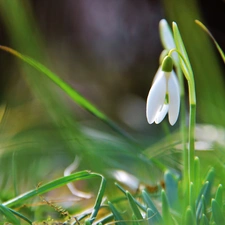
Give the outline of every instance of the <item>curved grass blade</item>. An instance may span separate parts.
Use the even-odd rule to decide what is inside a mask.
[[[97,197],[95,203],[92,213],[89,219],[90,223],[92,224],[95,219],[100,208],[101,204],[105,189],[106,185],[106,179],[101,175],[99,174],[97,175],[101,177],[101,182]]]
[[[142,196],[144,201],[149,209],[151,209],[155,216],[156,218],[157,216],[157,220],[162,222],[163,221],[161,216],[155,205],[148,194],[144,189],[142,192]]]
[[[55,180],[41,186],[33,190],[27,192],[2,204],[4,206],[11,207],[16,205],[23,204],[24,201],[32,197],[34,197],[43,194],[52,190],[60,187],[65,185],[70,182],[81,180],[88,179],[96,177],[102,177],[102,176],[96,173],[92,173],[87,171],[80,171],[82,172],[78,172],[65,177],[61,177],[61,178]]]
[[[126,190],[126,195],[129,202],[132,210],[134,214],[138,221],[139,220],[143,220],[143,218],[141,214],[140,210],[139,210],[135,200],[131,194],[127,191]]]
[[[0,205],[0,211],[7,219],[9,221],[13,224],[16,225],[20,225],[20,222],[10,210],[11,209],[9,209],[5,206],[1,204]]]
[[[10,208],[8,208],[13,214],[19,217],[25,221],[32,225],[32,221],[28,219],[28,218],[14,210]]]
[[[225,223],[225,220],[222,212],[220,206],[215,199],[212,199],[212,212],[213,218],[216,224],[219,225],[220,225]]]
[[[213,41],[216,47],[220,54],[222,59],[223,59],[223,60],[225,64],[225,55],[223,51],[216,40],[215,39],[211,32],[209,31],[205,25],[198,20],[195,20],[196,24],[200,26],[209,36]]]
[[[112,212],[115,218],[116,222],[116,224],[121,225],[126,225],[125,221],[124,223],[123,221],[123,217],[121,215],[111,202],[109,200],[108,204],[110,208],[110,209]]]
[[[116,124],[112,121],[103,113],[98,109],[79,93],[75,90],[58,76],[43,65],[35,60],[29,57],[22,54],[11,48],[4,46],[0,45],[0,49],[9,53],[15,56],[28,64],[40,72],[44,74],[52,81],[58,86],[76,103],[81,107],[85,109],[103,121],[107,124],[113,129],[125,137],[133,140],[134,139]]]

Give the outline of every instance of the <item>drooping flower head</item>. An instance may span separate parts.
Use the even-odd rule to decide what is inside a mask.
[[[175,124],[178,118],[180,106],[180,92],[178,80],[176,75],[173,69],[173,64],[171,56],[166,56],[162,64],[159,68],[156,74],[151,88],[148,95],[147,99],[146,114],[148,123],[152,124],[154,122],[157,124],[161,122],[165,117],[168,112],[169,121],[171,125]]]

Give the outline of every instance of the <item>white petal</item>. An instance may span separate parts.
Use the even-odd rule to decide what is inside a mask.
[[[157,71],[153,79],[153,83],[160,77],[163,75],[161,74],[165,72],[162,71],[162,66],[160,66]]]
[[[155,123],[158,124],[163,120],[168,112],[169,106],[168,104],[164,104],[160,110],[160,112],[159,110],[155,119]]]
[[[174,125],[176,122],[178,118],[180,106],[180,92],[178,80],[174,71],[172,71],[170,76],[168,80],[168,85],[169,103],[169,121],[171,125]]]
[[[161,107],[164,103],[166,91],[166,78],[163,71],[159,71],[160,75],[156,74],[157,78],[154,82],[149,92],[147,99],[146,113],[147,119],[150,124],[154,122],[157,115],[157,113],[160,109]]]
[[[172,49],[175,48],[175,44],[173,36],[170,28],[166,20],[164,19],[162,19],[159,24],[159,28],[161,40],[164,47],[164,48],[168,49]]]
[[[175,44],[174,40],[170,27],[165,19],[162,19],[159,24],[160,37],[163,45],[165,49],[171,50],[172,49],[176,47]],[[175,52],[173,52],[172,55],[172,57],[176,64],[179,64],[179,58],[177,53]]]

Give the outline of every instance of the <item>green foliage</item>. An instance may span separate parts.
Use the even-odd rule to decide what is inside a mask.
[[[196,225],[196,222],[195,217],[191,208],[192,207],[188,207],[185,214],[184,225],[190,225],[191,224]]]
[[[3,205],[1,203],[0,205],[0,209],[1,213],[5,216],[8,221],[16,225],[20,225],[20,222],[10,210],[11,209],[9,209]]]
[[[163,189],[161,193],[162,199],[162,215],[164,223],[164,224],[173,225],[173,221],[170,210],[170,207],[167,196],[166,195],[164,190]]]

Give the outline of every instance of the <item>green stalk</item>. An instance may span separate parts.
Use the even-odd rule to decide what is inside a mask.
[[[188,83],[189,95],[189,127],[188,142],[189,146],[187,151],[185,144],[183,142],[184,154],[183,152],[184,166],[184,180],[187,179],[188,181],[187,186],[188,193],[190,194],[190,182],[194,182],[194,160],[195,154],[194,156],[195,146],[195,139],[194,141],[195,133],[196,112],[196,102],[195,85],[193,72],[189,61],[184,50],[180,51],[176,49],[171,49],[168,55],[171,55],[173,51],[177,52],[181,59],[181,66]],[[182,130],[183,136],[182,135],[184,141],[186,141],[186,131]],[[187,172],[188,174],[188,180],[187,178]],[[185,120],[184,122],[184,127],[185,125]],[[184,52],[183,54],[181,53]]]
[[[179,79],[180,87],[180,93],[181,103],[180,108],[181,106],[180,115],[180,126],[182,142],[183,156],[183,188],[184,192],[186,192],[186,186],[187,188],[189,178],[188,177],[188,150],[186,145],[187,141],[187,135],[185,119],[186,119],[185,104],[185,95],[184,84],[184,80],[181,68],[178,66],[176,71]]]
[[[190,104],[189,117],[189,158],[189,178],[190,182],[194,182],[194,174],[195,170],[194,166],[195,150],[195,132],[196,114],[196,103],[195,88],[193,76],[192,72],[191,75],[191,79],[189,79],[193,82],[188,82],[189,92],[189,100]]]
[[[183,72],[186,79],[187,79],[189,92],[189,124],[188,145],[189,143],[188,150],[188,167],[184,169],[189,172],[188,173],[188,179],[187,188],[189,196],[189,200],[190,198],[190,182],[194,182],[194,167],[195,139],[194,141],[195,133],[196,111],[196,103],[195,84],[194,77],[190,62],[189,61],[180,33],[176,23],[173,23],[174,38],[175,40],[176,45],[176,49],[172,49],[170,50],[168,55],[172,54],[173,51],[176,51],[180,57],[180,63],[182,71]],[[187,162],[187,156],[184,152],[184,163]],[[191,204],[191,202],[188,203]]]
[[[189,182],[188,188],[189,198],[189,205],[191,205],[192,204],[191,199],[192,196],[190,186],[191,183],[194,183],[195,171],[194,165],[195,165],[194,161],[195,157],[195,132],[196,114],[196,104],[195,87],[194,82],[193,75],[192,71],[188,71],[190,72],[190,80],[188,81],[189,95],[189,137],[188,156],[188,164]]]

